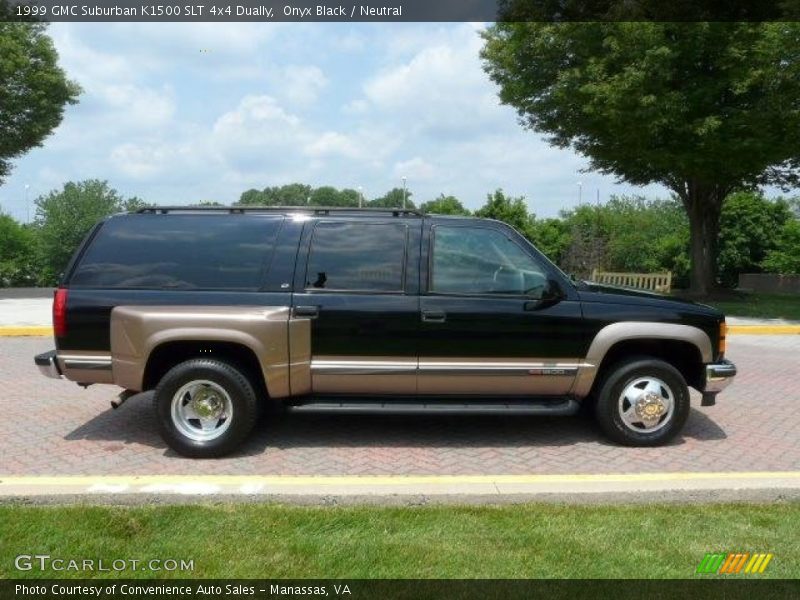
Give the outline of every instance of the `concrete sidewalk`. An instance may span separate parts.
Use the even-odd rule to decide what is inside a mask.
[[[52,335],[51,324],[52,296],[52,290],[47,289],[47,297],[0,297],[0,336],[34,336],[41,335],[48,336]],[[781,319],[761,319],[744,317],[728,316],[727,320],[731,334],[775,335],[800,334],[800,321]]]
[[[582,502],[600,496],[607,500],[636,498],[663,501],[662,495],[670,495],[676,500],[689,498],[709,502],[719,502],[721,494],[731,501],[778,491],[782,499],[800,497],[800,472],[788,472],[627,473],[621,474],[395,476],[341,476],[325,477],[236,475],[228,476],[21,476],[5,476],[0,479],[0,498],[101,497],[123,499],[128,497],[149,499],[175,497],[244,497],[291,501],[298,498],[313,499],[357,499],[368,502],[374,497],[441,498],[456,497],[462,502],[493,502],[554,499]]]

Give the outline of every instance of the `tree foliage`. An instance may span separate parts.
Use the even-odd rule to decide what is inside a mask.
[[[662,183],[674,192],[688,214],[691,229],[692,287],[702,294],[715,284],[716,244],[723,201],[732,192],[767,183],[786,186],[797,184],[800,161],[800,109],[800,23],[709,22],[625,22],[579,23],[505,22],[488,28],[482,53],[487,72],[500,87],[500,100],[516,108],[524,126],[548,135],[553,145],[573,148],[589,158],[591,168],[634,184]]]
[[[502,189],[497,189],[492,193],[487,195],[487,200],[485,204],[473,214],[478,217],[495,219],[505,222],[513,227],[524,236],[530,237],[533,216],[529,215],[526,202],[524,197],[510,197],[505,195]]]
[[[792,218],[787,221],[779,232],[775,246],[768,251],[762,265],[766,271],[783,274],[800,274],[800,219],[796,218]]]
[[[471,214],[455,196],[440,194],[440,196],[433,200],[424,202],[420,205],[420,210],[425,213],[431,214],[450,215],[458,215],[467,216]]]
[[[415,205],[411,199],[412,193],[408,190],[401,188],[393,188],[382,196],[371,200],[367,204],[368,206],[382,208],[403,208],[414,209]]]
[[[340,190],[331,186],[324,186],[316,188],[306,184],[298,183],[286,184],[288,185],[267,187],[262,190],[250,189],[241,194],[240,198],[236,205],[248,206],[321,206],[358,207],[360,195],[358,191],[348,188]]]
[[[114,213],[142,208],[146,204],[137,197],[124,198],[105,181],[95,180],[87,180],[79,182],[67,182],[61,190],[54,190],[36,200],[36,211],[35,224],[37,231],[39,260],[41,265],[43,281],[51,284],[55,282],[86,235],[98,221]]]
[[[720,280],[725,287],[736,287],[739,273],[762,272],[762,264],[769,253],[785,245],[779,235],[792,214],[788,203],[782,199],[771,201],[765,198],[761,194],[750,192],[739,192],[731,195],[726,201],[722,211],[719,244],[718,269]]]
[[[62,121],[65,105],[76,103],[81,90],[77,84],[69,80],[64,72],[58,65],[58,56],[50,38],[46,34],[46,25],[42,23],[0,21],[0,184],[11,170],[11,161],[34,147],[41,145],[43,141]]]
[[[35,284],[37,279],[37,272],[35,260],[35,238],[31,228],[19,223],[9,215],[0,213],[0,287],[17,286],[30,286]]]

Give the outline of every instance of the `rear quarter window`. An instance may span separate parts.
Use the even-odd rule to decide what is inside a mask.
[[[282,217],[230,215],[127,215],[109,219],[96,234],[68,280],[71,287],[91,288],[245,290],[258,290],[262,284],[282,221]]]

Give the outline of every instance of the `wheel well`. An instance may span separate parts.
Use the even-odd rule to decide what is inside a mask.
[[[237,343],[213,341],[193,341],[166,342],[154,348],[149,357],[145,369],[143,380],[143,391],[155,388],[163,376],[173,367],[188,360],[200,358],[211,358],[220,360],[236,366],[248,377],[254,386],[256,393],[264,397],[268,396],[266,385],[260,364],[254,352],[246,346]]]
[[[672,365],[682,374],[688,385],[697,388],[703,387],[703,362],[699,349],[693,344],[687,341],[664,339],[636,339],[620,341],[613,345],[605,355],[598,369],[598,375],[595,380],[592,391],[596,391],[608,369],[617,363],[629,357],[636,356],[645,356],[660,359]]]

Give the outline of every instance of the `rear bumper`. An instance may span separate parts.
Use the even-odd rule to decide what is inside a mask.
[[[48,377],[58,379],[62,377],[61,373],[56,360],[56,350],[51,350],[51,351],[41,354],[35,356],[35,363],[42,374]]]
[[[737,373],[736,365],[726,359],[716,363],[707,364],[705,368],[705,386],[703,390],[704,393],[719,393],[731,384]]]

